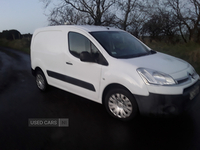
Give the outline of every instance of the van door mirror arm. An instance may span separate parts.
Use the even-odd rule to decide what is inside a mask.
[[[84,62],[95,62],[95,60],[93,56],[88,52],[86,51],[82,51],[84,52],[81,52],[80,56],[80,60]]]

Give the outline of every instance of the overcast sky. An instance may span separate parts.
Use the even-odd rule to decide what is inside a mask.
[[[16,29],[17,30],[23,34],[27,33],[31,33],[32,34],[36,28],[48,26],[47,16],[44,15],[44,13],[49,13],[44,11],[44,6],[42,2],[39,1],[41,0],[0,0],[0,32],[2,32],[4,30]]]

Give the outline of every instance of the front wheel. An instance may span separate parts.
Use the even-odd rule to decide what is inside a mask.
[[[105,106],[107,110],[110,115],[123,121],[127,121],[132,119],[136,116],[138,112],[138,108],[137,103],[132,94],[128,91],[124,89],[118,88],[120,89],[115,89],[111,90],[106,94],[105,101]]]

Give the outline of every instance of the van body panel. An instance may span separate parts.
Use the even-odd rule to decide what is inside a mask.
[[[180,71],[184,70],[189,67],[189,64],[186,62],[182,60],[176,58],[172,56],[167,55],[162,53],[157,52],[157,53],[153,55],[149,55],[142,57],[134,58],[132,59],[122,60],[128,64],[132,64],[132,65],[137,67],[140,66],[142,68],[153,68],[155,70],[165,73],[170,74],[170,75]]]

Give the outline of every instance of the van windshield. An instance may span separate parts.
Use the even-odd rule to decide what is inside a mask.
[[[141,43],[133,36],[125,32],[121,31],[101,31],[97,32],[90,32],[90,33],[103,47],[112,57],[119,58],[129,58],[138,57],[150,54],[151,52]]]

